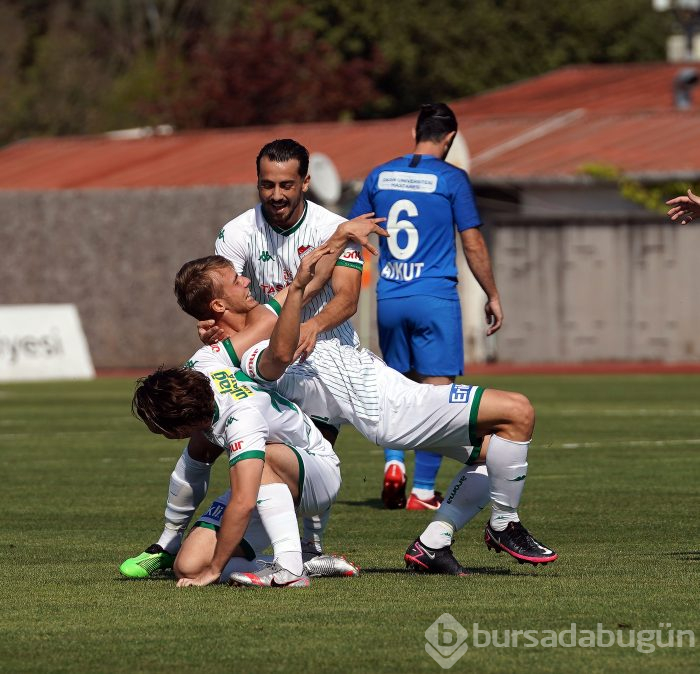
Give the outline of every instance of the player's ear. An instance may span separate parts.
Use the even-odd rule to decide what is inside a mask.
[[[302,187],[302,191],[305,192],[309,189],[311,176],[307,173],[303,180]]]
[[[221,315],[225,312],[226,308],[222,300],[218,298],[214,298],[209,302],[209,307],[213,313],[217,316]]]

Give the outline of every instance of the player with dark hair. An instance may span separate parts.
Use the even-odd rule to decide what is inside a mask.
[[[438,385],[450,384],[463,373],[464,359],[460,304],[457,292],[457,271],[455,259],[455,226],[459,234],[469,267],[488,298],[485,307],[489,336],[500,328],[503,316],[486,245],[480,230],[481,222],[468,176],[464,171],[444,162],[457,132],[457,120],[452,110],[444,103],[432,103],[421,106],[413,133],[415,144],[413,152],[378,166],[369,175],[348,217],[370,210],[386,219],[391,238],[380,241],[379,279],[377,285],[377,316],[381,351],[387,364],[415,381]],[[417,452],[413,489],[407,503],[405,495],[406,478],[403,451],[386,448],[382,498],[386,508],[437,509],[442,498],[433,490],[441,458],[433,453]]]
[[[277,139],[265,145],[256,159],[259,203],[224,225],[215,241],[215,252],[229,260],[238,273],[250,279],[249,292],[259,303],[265,303],[292,281],[304,252],[327,241],[347,219],[306,199],[311,179],[308,173],[308,150],[292,139]],[[303,309],[299,343],[296,355],[311,353],[317,341],[335,337],[345,344],[359,346],[359,339],[349,319],[355,313],[359,297],[363,259],[360,243],[347,241],[338,256],[319,262],[320,267],[331,263],[331,269],[321,269],[317,275],[328,279],[309,300]],[[159,570],[170,568],[181,542],[183,534],[197,506],[207,492],[211,465],[216,456],[209,445],[200,441],[197,436],[188,443],[173,471],[166,506],[166,526],[158,540],[142,553],[123,562],[119,570],[128,577],[145,577]],[[320,532],[324,525],[315,518],[304,518],[304,545],[308,555],[321,551]],[[334,442],[339,430],[318,419],[314,419],[328,440]],[[202,340],[211,344],[222,338],[215,327]]]
[[[296,160],[298,163],[298,176],[305,180],[308,176],[309,156],[308,150],[303,145],[292,139],[279,139],[266,144],[260,151],[256,159],[257,176],[261,175],[261,160],[264,158],[271,162],[283,164],[287,162]]]

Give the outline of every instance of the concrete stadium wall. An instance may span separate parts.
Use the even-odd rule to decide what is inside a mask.
[[[544,362],[610,360],[656,360],[670,362],[700,361],[700,280],[698,253],[700,249],[700,227],[693,225],[682,227],[664,220],[662,216],[601,216],[596,219],[554,218],[501,218],[495,223],[493,253],[496,277],[501,294],[507,321],[498,336],[497,351],[499,361],[526,362]]]
[[[139,367],[181,363],[199,346],[194,322],[178,308],[172,290],[174,276],[184,261],[213,253],[215,240],[221,226],[231,218],[258,202],[254,186],[217,188],[44,191],[0,191],[0,304],[73,303],[77,305],[95,365],[99,368]]]
[[[503,330],[486,341],[481,317],[483,298],[479,288],[463,293],[465,324],[473,319],[465,335],[468,364],[489,356],[505,362],[554,362],[604,360],[700,361],[700,276],[697,259],[700,248],[700,227],[671,225],[659,217],[597,214],[596,220],[513,216],[487,217],[489,241],[506,318]],[[184,261],[212,253],[217,232],[226,221],[258,202],[254,186],[243,187],[57,191],[53,192],[0,191],[0,304],[76,303],[81,317],[96,368],[145,367],[183,362],[199,345],[193,320],[180,311],[171,292],[174,275]],[[373,282],[363,292],[360,310],[354,321],[364,343],[377,350]],[[460,274],[466,280],[469,273],[462,264]]]

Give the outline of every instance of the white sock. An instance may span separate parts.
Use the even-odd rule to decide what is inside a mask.
[[[313,550],[319,553],[323,553],[323,535],[327,526],[330,514],[330,508],[320,515],[305,516],[302,520],[303,529],[302,546],[305,552],[310,552]]]
[[[466,466],[457,474],[448,488],[445,499],[435,514],[433,520],[419,538],[423,544],[431,548],[436,549],[447,547],[452,543],[454,532],[460,529],[475,517],[488,503],[490,498],[488,472],[484,464]]]
[[[287,570],[297,575],[301,575],[303,571],[299,533],[293,499],[290,491],[286,484],[280,483],[262,484],[258,493],[257,510],[264,528],[271,542],[273,549],[274,560]]]
[[[391,460],[385,463],[384,472],[386,473],[391,466],[394,465],[398,465],[404,475],[405,475],[406,472],[405,465],[402,461],[395,460]]]
[[[220,576],[220,583],[227,583],[231,574],[235,572],[240,572],[244,573],[249,572],[255,572],[259,571],[261,567],[260,562],[272,562],[272,557],[268,555],[261,555],[250,561],[242,557],[232,557],[226,565]]]
[[[427,527],[424,532],[420,535],[419,540],[426,546],[432,549],[440,549],[451,545],[455,529],[450,523],[443,521],[433,521]]]
[[[494,530],[501,531],[505,529],[509,522],[519,522],[517,511],[520,501],[527,473],[527,454],[530,441],[520,442],[508,440],[493,434],[489,443],[486,460],[490,482],[490,496],[492,504],[492,511],[490,523]]]
[[[435,496],[435,493],[433,489],[427,489],[417,488],[413,487],[411,493],[421,500],[429,500]]]
[[[165,551],[174,554],[179,550],[184,533],[195,512],[207,493],[210,474],[212,464],[201,462],[191,458],[186,447],[178,461],[171,475],[165,511],[165,527],[158,541]]]

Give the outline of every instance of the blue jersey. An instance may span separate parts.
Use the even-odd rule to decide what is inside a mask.
[[[457,298],[457,272],[455,256],[454,227],[460,232],[481,224],[470,182],[466,172],[432,156],[408,154],[376,167],[365,180],[363,188],[350,213],[349,218],[372,211],[379,217],[388,218],[384,225],[390,233],[390,239],[380,238],[379,278],[377,286],[377,298],[384,299],[420,294],[449,299]]]

